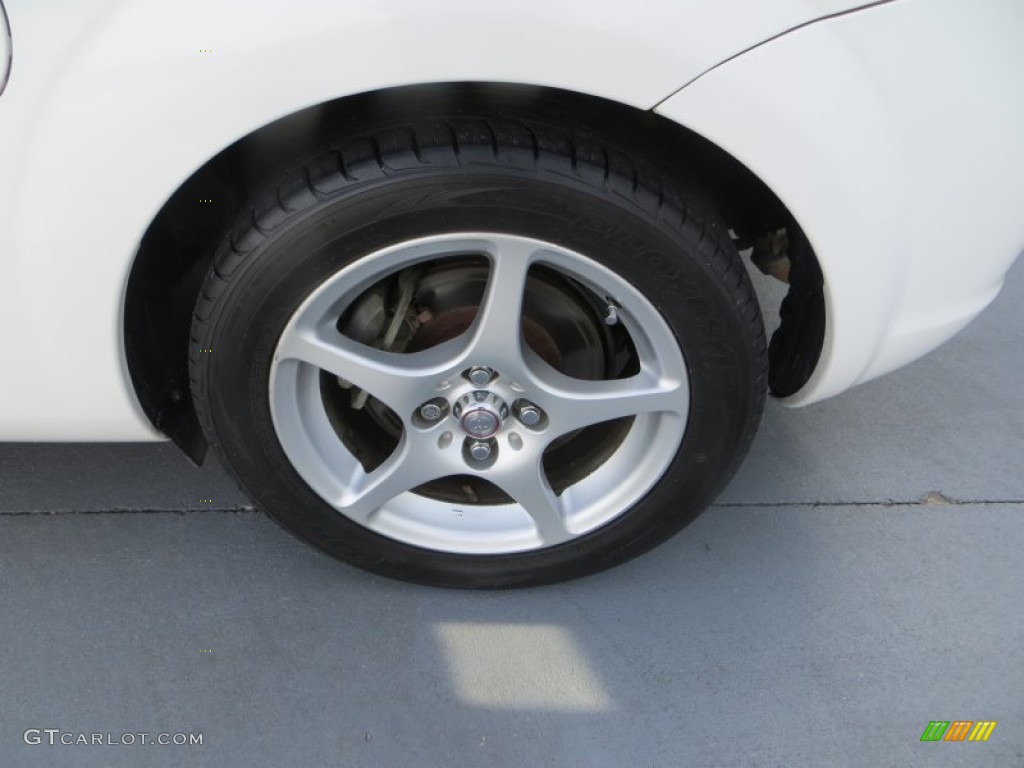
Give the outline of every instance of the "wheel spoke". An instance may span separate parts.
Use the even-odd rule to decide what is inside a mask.
[[[565,515],[561,499],[554,493],[544,471],[540,454],[530,460],[529,464],[487,476],[493,482],[522,506],[532,519],[544,546],[552,546],[568,540],[573,536],[566,528]]]
[[[687,388],[677,380],[660,378],[649,372],[644,372],[626,379],[592,381],[573,379],[551,370],[544,375],[544,398],[537,397],[548,416],[554,436],[565,434],[584,427],[620,418],[648,413],[674,413],[685,419],[688,413],[689,403]]]
[[[518,364],[521,351],[521,312],[527,277],[536,249],[521,243],[504,242],[497,254],[493,255],[485,294],[473,327],[470,343],[472,354],[493,364]]]
[[[385,504],[398,495],[445,474],[441,469],[441,464],[424,460],[414,442],[405,436],[392,454],[379,466],[368,473],[359,465],[348,482],[348,487],[339,504],[345,514],[358,522],[365,524],[372,515]]]
[[[294,359],[317,367],[344,379],[374,396],[404,418],[422,400],[427,398],[435,385],[447,375],[455,363],[453,357],[459,345],[449,342],[412,354],[401,354],[382,351],[358,343],[338,333],[328,335],[300,326],[284,336],[278,346],[277,355],[280,360]]]

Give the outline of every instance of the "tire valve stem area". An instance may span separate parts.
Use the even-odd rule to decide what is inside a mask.
[[[610,297],[605,297],[605,301],[606,305],[605,310],[604,323],[608,326],[616,326],[620,321],[618,311],[621,307]]]

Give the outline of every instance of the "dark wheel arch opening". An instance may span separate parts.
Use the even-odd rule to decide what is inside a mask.
[[[202,463],[207,447],[191,400],[188,363],[191,317],[203,279],[211,267],[214,250],[255,190],[304,162],[309,152],[335,136],[353,137],[404,124],[411,118],[460,117],[531,118],[595,133],[605,144],[643,151],[666,175],[707,196],[740,242],[754,242],[761,233],[787,228],[800,232],[785,206],[752,172],[714,144],[661,116],[595,97],[553,89],[517,85],[465,83],[403,87],[349,97],[311,107],[262,127],[220,152],[189,177],[160,210],[143,237],[128,282],[124,318],[126,355],[136,393],[147,417],[195,462]],[[810,378],[819,357],[825,324],[821,270],[807,240],[797,235],[792,252],[792,287],[783,310],[783,324],[771,346],[771,383],[776,394],[793,394]]]

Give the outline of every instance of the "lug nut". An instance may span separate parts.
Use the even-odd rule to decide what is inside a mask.
[[[428,402],[421,406],[419,413],[422,418],[429,422],[437,421],[442,416],[443,410],[440,405],[434,402]]]
[[[483,461],[489,458],[491,454],[491,447],[489,443],[484,441],[475,441],[470,445],[469,450],[470,456],[477,461]]]
[[[517,406],[516,415],[520,422],[529,428],[537,425],[542,421],[543,414],[540,408],[531,403],[528,403]]]
[[[492,381],[495,376],[495,372],[491,369],[487,367],[473,367],[468,373],[468,378],[473,385],[479,387],[485,386]]]

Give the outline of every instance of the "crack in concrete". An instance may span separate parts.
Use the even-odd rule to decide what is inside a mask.
[[[959,500],[946,497],[941,501],[926,498],[916,500],[838,501],[790,502],[728,502],[713,504],[708,508],[764,508],[769,507],[792,508],[841,507],[938,507],[949,506],[1024,505],[1024,499],[988,500]]]
[[[47,510],[22,510],[0,511],[0,517],[12,517],[36,515],[41,516],[86,515],[100,515],[111,514],[115,515],[128,514],[172,514],[177,515],[208,514],[212,513],[241,514],[261,513],[254,506],[237,506],[233,507],[161,508],[116,508],[96,510],[92,509],[82,510],[67,509]]]
[[[830,501],[724,502],[710,505],[707,509],[784,508],[816,508],[829,507],[842,508],[875,507],[886,508],[909,507],[976,506],[1024,506],[1024,499],[980,499],[966,500],[949,498],[936,493],[914,500]],[[41,510],[20,510],[0,511],[0,517],[84,515],[160,514],[185,515],[218,513],[225,514],[263,514],[257,507],[244,505],[231,507],[161,508],[121,508],[77,510],[71,509]]]

